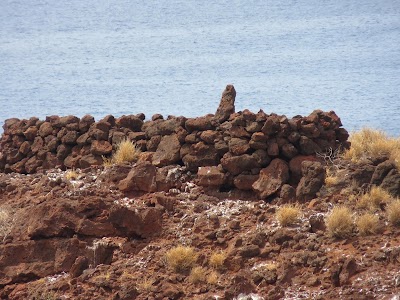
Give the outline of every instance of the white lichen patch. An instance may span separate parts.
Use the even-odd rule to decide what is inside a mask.
[[[233,299],[236,300],[264,300],[265,298],[257,294],[252,293],[250,294],[240,294],[235,298]]]
[[[46,282],[51,284],[56,282],[61,279],[68,277],[68,274],[65,272],[61,272],[63,273],[57,274],[50,276],[45,277],[45,280]]]
[[[312,299],[316,299],[317,297],[318,296],[322,296],[325,292],[321,290],[315,291],[317,290],[312,290],[312,291],[303,286],[297,285],[291,285],[293,286],[289,286],[285,289],[285,293],[283,298],[283,300],[287,300]]]

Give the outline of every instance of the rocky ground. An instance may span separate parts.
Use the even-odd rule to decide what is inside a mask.
[[[0,299],[289,299],[400,299],[400,228],[389,225],[384,207],[378,212],[381,229],[378,234],[362,236],[355,230],[346,238],[332,238],[325,227],[325,219],[334,206],[345,203],[356,214],[362,210],[355,205],[354,196],[366,189],[373,179],[382,182],[376,171],[382,160],[356,166],[346,161],[334,161],[334,167],[338,177],[334,184],[324,185],[315,198],[298,203],[302,217],[292,226],[282,227],[276,219],[276,212],[283,203],[296,200],[275,196],[262,201],[252,193],[201,187],[194,175],[181,166],[170,167],[162,182],[172,180],[179,183],[168,189],[147,193],[121,188],[131,166],[95,167],[77,171],[76,177],[69,172],[53,169],[37,174],[25,175],[13,173],[0,175]],[[198,255],[194,266],[200,266],[204,276],[195,281],[188,271],[176,272],[167,263],[166,252],[179,245],[192,246]],[[222,265],[211,267],[209,260],[214,253],[223,253],[226,257]]]

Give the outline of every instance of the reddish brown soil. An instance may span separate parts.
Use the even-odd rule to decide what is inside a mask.
[[[282,203],[281,199],[260,200],[242,193],[206,190],[194,184],[186,173],[185,181],[179,189],[145,194],[123,194],[110,179],[110,170],[100,167],[78,171],[79,179],[67,180],[65,171],[51,170],[43,174],[26,175],[16,174],[0,174],[0,208],[8,213],[8,218],[1,221],[3,235],[0,242],[0,299],[305,299],[400,299],[400,229],[388,224],[384,207],[378,213],[382,228],[379,234],[361,237],[356,230],[346,239],[336,239],[329,236],[324,223],[325,217],[336,204],[345,204],[351,207],[355,214],[361,212],[348,197],[361,189],[343,175],[336,187],[323,187],[316,198],[301,204],[301,220],[290,227],[281,228],[274,214]],[[175,273],[165,261],[166,251],[178,245],[192,246],[198,254],[197,264],[205,269],[208,279],[213,271],[218,274],[217,282],[192,283],[187,273]],[[216,271],[209,266],[210,254],[223,250],[227,257],[222,268]],[[342,175],[349,171],[343,168]]]

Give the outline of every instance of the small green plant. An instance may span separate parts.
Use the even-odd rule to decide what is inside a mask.
[[[193,284],[201,283],[206,281],[206,273],[205,269],[199,266],[195,267],[191,270],[189,277],[190,282],[195,283]]]
[[[189,270],[193,268],[197,260],[198,256],[194,249],[195,248],[180,245],[169,250],[166,254],[166,261],[169,266],[170,267],[176,272],[183,272]]]
[[[343,206],[334,207],[330,214],[326,218],[326,225],[328,233],[331,236],[339,238],[344,238],[351,234],[353,230],[353,220],[351,211],[347,207]]]
[[[125,162],[133,162],[137,161],[139,157],[141,152],[139,148],[137,148],[133,142],[129,140],[125,139],[120,142],[117,146],[117,148],[115,152],[110,159],[103,156],[103,162],[104,166],[108,167],[115,164],[121,164]]]
[[[400,199],[396,199],[389,203],[386,208],[387,216],[390,223],[395,226],[400,226]]]
[[[211,254],[209,261],[209,265],[213,268],[219,270],[223,269],[224,263],[227,257],[225,252],[219,251],[221,252],[215,252]]]
[[[357,206],[362,208],[366,208],[372,210],[379,209],[381,205],[386,203],[390,201],[392,197],[388,192],[380,187],[376,186],[373,186],[370,190],[370,191],[362,195],[357,202]]]
[[[357,219],[356,224],[360,235],[364,236],[366,235],[375,234],[378,232],[379,228],[379,217],[376,215],[369,213],[367,213],[362,215]]]
[[[286,204],[279,208],[276,213],[276,217],[281,226],[285,227],[286,226],[292,225],[298,221],[299,219],[300,214],[300,210],[298,206],[290,204]]]

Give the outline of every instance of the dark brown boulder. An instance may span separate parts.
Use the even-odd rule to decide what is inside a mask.
[[[143,122],[141,119],[134,115],[124,115],[114,121],[118,127],[128,128],[133,131],[141,131],[141,128],[143,124]]]
[[[269,166],[261,170],[259,178],[253,185],[253,189],[258,192],[260,197],[264,199],[276,193],[282,186],[284,184],[289,180],[289,169],[288,164],[284,161],[280,159],[275,159],[271,161]]]
[[[383,180],[381,186],[382,188],[386,190],[390,193],[395,197],[400,197],[400,174],[398,170],[396,169],[392,169]]]
[[[100,141],[96,140],[92,142],[90,151],[91,151],[92,154],[97,155],[106,155],[111,153],[112,151],[112,145],[107,141],[100,140],[102,141]]]
[[[279,118],[280,117],[275,114],[271,114],[267,119],[265,122],[263,128],[262,126],[262,131],[265,135],[269,136],[277,134],[279,132],[281,125],[280,127],[280,122]]]
[[[78,140],[79,135],[77,131],[69,131],[62,137],[61,142],[64,144],[71,145],[76,144],[77,138]]]
[[[45,137],[52,134],[53,130],[53,129],[52,125],[48,122],[44,122],[40,127],[38,133],[41,137]]]
[[[233,85],[227,85],[222,95],[219,106],[215,114],[214,119],[220,123],[222,123],[227,120],[229,119],[230,115],[234,113],[235,111],[235,101],[236,93],[235,89]]]
[[[213,186],[218,187],[224,184],[226,180],[226,174],[222,172],[220,168],[216,166],[207,166],[205,167],[199,167],[198,170],[197,177],[197,181],[198,185],[205,186]]]
[[[103,164],[103,160],[101,156],[92,154],[87,154],[89,155],[85,155],[80,158],[79,163],[80,168],[87,168],[91,166],[97,165],[101,165]]]
[[[37,135],[38,131],[37,127],[35,126],[30,126],[32,127],[28,127],[23,133],[27,140],[32,141],[34,140]]]
[[[385,160],[385,161],[377,165],[371,179],[371,182],[369,183],[376,185],[380,185],[384,179],[388,174],[391,170],[396,168],[394,163],[393,162],[389,160]]]
[[[289,163],[289,167],[291,174],[291,182],[298,183],[300,180],[302,176],[302,165],[303,161],[319,161],[320,159],[315,156],[311,155],[306,156],[304,155],[298,155],[291,159]]]
[[[241,190],[252,190],[252,186],[257,179],[258,179],[259,175],[245,174],[240,174],[236,176],[235,175],[233,182],[235,187]]]
[[[190,133],[197,130],[201,131],[210,130],[213,128],[212,121],[212,115],[206,115],[206,116],[194,118],[187,119],[185,123],[185,129]]]
[[[311,139],[305,136],[301,136],[300,139],[299,143],[300,149],[300,153],[304,155],[314,155],[321,152],[321,149],[317,143],[316,143]]]
[[[79,131],[82,133],[84,133],[88,131],[90,127],[95,121],[94,117],[90,115],[86,115],[80,119],[79,124]]]
[[[177,163],[180,159],[180,150],[181,146],[178,139],[176,134],[172,134],[174,135],[169,135],[162,137],[160,143],[159,143],[156,151],[153,156],[153,164],[160,167]]]
[[[297,199],[302,200],[310,200],[315,198],[316,194],[320,189],[324,183],[325,177],[325,170],[322,164],[319,162],[304,161],[302,164],[302,174],[303,176],[300,181],[297,187],[296,191],[296,195]]]
[[[226,153],[221,160],[221,163],[222,167],[233,175],[237,175],[245,171],[249,171],[255,168],[259,168],[260,166],[259,162],[258,162],[256,157],[253,156],[248,154],[244,154],[239,156],[234,156],[230,153]]]
[[[228,145],[229,149],[230,152],[235,155],[241,155],[247,153],[250,148],[248,141],[244,139],[238,138],[231,138],[229,141]]]
[[[181,158],[185,165],[190,171],[197,172],[198,167],[207,166],[215,166],[219,163],[218,159],[219,157],[214,145],[208,145],[202,142],[198,142],[198,143],[191,145],[187,154]]]
[[[156,167],[149,162],[145,161],[146,162],[140,162],[133,166],[127,177],[123,180],[121,180],[118,186],[120,190],[124,192],[133,191],[138,191],[153,192],[157,190],[156,179],[156,174],[157,172]]]

